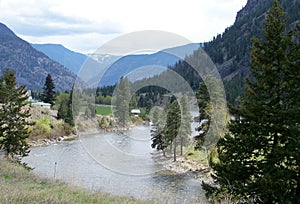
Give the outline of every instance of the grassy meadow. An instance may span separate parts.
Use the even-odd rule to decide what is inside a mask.
[[[111,114],[112,114],[111,106],[96,106],[96,114],[103,115],[103,116],[107,116]]]

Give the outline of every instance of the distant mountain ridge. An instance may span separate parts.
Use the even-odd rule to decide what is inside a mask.
[[[62,45],[60,44],[31,44],[34,48],[42,52],[52,59],[63,65],[68,69],[75,74],[79,73],[80,68],[87,58],[87,56],[83,54],[69,50]]]
[[[179,56],[190,55],[195,50],[201,46],[195,43],[167,49],[150,54],[141,54],[121,56],[115,56],[103,54],[98,55],[94,54],[86,55],[72,51],[59,44],[34,44],[31,46],[44,53],[52,59],[62,64],[72,72],[78,74],[81,68],[85,68],[88,66],[89,71],[86,72],[92,76],[88,77],[84,77],[84,79],[93,78],[96,72],[92,69],[105,69],[108,65],[109,67],[99,82],[100,86],[114,85],[118,82],[120,78],[131,73],[128,78],[132,81],[138,80],[143,78],[152,76],[160,73],[165,70],[169,66],[175,65],[175,63],[179,60]],[[133,71],[137,68],[150,66],[142,71]],[[165,67],[160,70],[156,67]]]
[[[51,74],[53,80],[58,91],[70,90],[76,78],[77,77],[59,63],[51,59],[43,53],[35,49],[27,42],[15,35],[7,26],[0,22],[0,74],[2,74],[5,69],[9,68],[15,71],[18,84],[27,86],[27,88],[35,90],[41,90],[45,82],[46,74]]]
[[[180,56],[186,56],[191,54],[200,47],[200,44],[194,43],[190,44],[166,49],[150,54],[128,55],[121,58],[117,60],[111,65],[109,69],[104,75],[100,83],[100,86],[107,85],[113,85],[118,82],[121,77],[129,74],[130,81],[140,80],[144,78],[148,78],[161,73],[171,66],[175,65],[181,58]],[[144,71],[136,71],[141,68]],[[114,80],[109,80],[113,78],[114,76]]]

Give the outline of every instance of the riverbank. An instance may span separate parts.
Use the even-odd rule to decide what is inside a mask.
[[[207,156],[204,152],[199,150],[195,150],[195,149],[194,145],[192,145],[187,149],[185,149],[185,153],[181,156],[177,156],[177,158],[175,162],[174,162],[172,153],[171,155],[167,155],[167,157],[164,157],[162,153],[161,152],[161,157],[163,157],[166,159],[162,160],[161,165],[166,169],[177,174],[182,174],[191,176],[196,179],[200,181],[200,183],[205,182],[205,183],[214,184],[214,181],[211,175],[213,173],[212,170],[209,165],[207,160]]]
[[[82,136],[85,136],[95,134],[102,134],[110,132],[124,131],[128,130],[134,126],[130,126],[132,127],[125,127],[127,128],[121,127],[114,127],[102,129],[98,128],[93,128],[85,129],[85,131],[78,131],[77,134],[68,135],[56,137],[48,139],[49,138],[35,139],[29,138],[28,141],[28,145],[32,147],[45,146],[49,145],[58,144],[64,141],[70,141],[78,138]]]
[[[60,142],[73,140],[79,137],[77,136],[79,135],[77,135],[73,134],[75,135],[61,136],[55,138],[47,139],[48,138],[42,139],[28,139],[28,145],[31,147],[45,146],[55,144],[62,143]]]
[[[108,203],[115,203],[128,204],[126,203],[137,204],[142,203],[149,204],[155,202],[139,200],[129,197],[114,196],[106,193],[98,192],[94,192],[88,191],[84,189],[66,184],[61,182],[44,179],[40,178],[29,171],[19,164],[10,162],[0,157],[0,203],[6,204],[17,203]]]
[[[193,161],[188,159],[183,156],[178,158],[176,162],[174,162],[172,158],[168,160],[163,162],[162,165],[164,168],[177,174],[184,174],[189,175],[201,181],[202,182],[213,184],[214,182],[212,178],[211,177],[211,172],[212,174],[211,168],[198,161]]]
[[[89,135],[94,134],[102,134],[108,132],[124,131],[129,129],[131,127],[122,127],[118,126],[114,118],[110,116],[105,116],[97,115],[94,117],[87,117],[83,115],[77,116],[75,122],[75,127],[73,127],[66,125],[69,129],[68,134],[63,130],[65,122],[56,119],[55,114],[56,114],[54,110],[46,110],[39,108],[35,108],[31,110],[32,114],[32,121],[38,121],[46,117],[50,117],[48,123],[46,124],[49,133],[42,131],[38,131],[39,135],[37,136],[31,134],[27,141],[30,147],[44,146],[56,144],[60,143],[64,141],[68,141],[76,139],[81,136]],[[56,127],[58,123],[62,123],[59,131],[54,131],[52,127]],[[44,126],[38,127],[43,129]],[[55,132],[55,135],[50,133]],[[34,130],[34,128],[30,128]]]

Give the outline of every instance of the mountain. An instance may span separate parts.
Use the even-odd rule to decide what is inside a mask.
[[[258,37],[262,37],[262,29],[263,23],[262,23],[266,16],[268,11],[273,4],[273,0],[248,0],[246,6],[241,10],[237,14],[235,22],[232,26],[226,29],[222,35],[220,34],[215,37],[212,41],[204,44],[204,49],[216,64],[221,74],[226,80],[230,80],[234,75],[243,72],[246,76],[249,72],[251,39],[253,36]],[[297,16],[300,10],[300,0],[280,0],[286,12],[290,17],[289,22],[290,28],[294,22],[298,20]]]
[[[76,74],[78,73],[82,65],[85,61],[87,58],[87,56],[83,54],[69,50],[62,45],[58,44],[31,44],[35,49],[45,54],[50,58],[65,66],[67,68],[72,72]]]
[[[172,66],[179,60],[179,56],[185,56],[190,54],[200,46],[200,44],[190,44],[167,49],[151,54],[140,54],[121,56],[116,56],[105,54],[92,54],[86,55],[72,51],[59,44],[32,44],[33,47],[47,55],[47,56],[63,65],[75,74],[79,74],[84,81],[96,81],[101,86],[113,85],[117,83],[121,77],[127,75],[130,80],[134,81],[156,75],[167,69],[168,66]],[[101,71],[107,69],[101,78],[96,73],[101,73]],[[144,69],[138,69],[143,67],[147,67]],[[80,72],[81,68],[85,69]]]
[[[246,5],[237,14],[234,24],[226,29],[223,34],[218,34],[212,41],[204,43],[203,49],[210,57],[215,64],[224,81],[227,97],[230,102],[234,103],[237,96],[243,95],[244,85],[244,78],[251,75],[249,70],[250,60],[250,56],[251,38],[254,36],[259,38],[262,37],[263,22],[269,10],[273,4],[273,0],[248,0]],[[298,15],[300,11],[300,0],[280,0],[283,6],[285,11],[289,16],[288,25],[290,30],[293,26],[298,19]],[[175,71],[180,73],[185,78],[189,81],[192,87],[201,80],[197,78],[195,74],[190,74],[194,72],[189,66],[182,63],[177,63],[176,66],[172,67]],[[195,60],[201,55],[201,50],[197,50],[191,57]]]
[[[103,76],[99,86],[108,85],[113,85],[118,82],[121,77],[126,76],[132,81],[140,80],[144,78],[148,78],[152,76],[157,75],[166,70],[168,67],[173,66],[182,58],[193,53],[197,49],[200,47],[200,44],[190,44],[162,50],[155,53],[149,54],[127,55],[123,57],[118,57],[120,58],[115,57],[114,62],[110,65],[108,69]]]
[[[0,73],[1,75],[6,68],[10,68],[15,71],[18,84],[22,85],[26,85],[28,89],[41,90],[45,82],[46,74],[51,74],[53,80],[57,91],[70,90],[75,80],[76,76],[59,63],[51,59],[43,53],[36,50],[27,42],[17,36],[4,24],[0,23]]]

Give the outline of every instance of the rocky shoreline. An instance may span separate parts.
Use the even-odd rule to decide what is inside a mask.
[[[35,147],[42,146],[46,146],[54,144],[56,144],[60,143],[64,141],[68,141],[76,139],[79,136],[77,135],[71,135],[67,136],[61,136],[56,138],[46,139],[30,140],[29,140],[28,144],[30,145],[28,146]]]
[[[213,184],[214,182],[212,178],[211,179],[211,174],[212,172],[210,168],[204,165],[199,162],[189,160],[185,159],[187,158],[181,157],[180,158],[179,157],[175,163],[172,159],[170,159],[168,160],[163,162],[162,165],[164,168],[177,174],[183,174],[192,176],[197,179],[199,179],[202,183],[202,181],[206,183]]]

